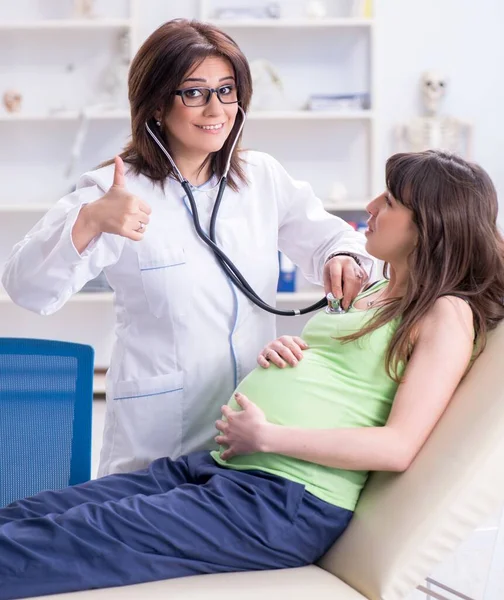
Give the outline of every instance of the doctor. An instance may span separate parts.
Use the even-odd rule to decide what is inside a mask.
[[[187,196],[174,175],[174,169],[147,130],[146,122],[170,153],[183,177],[190,182],[202,228],[207,231],[218,185],[231,150],[231,164],[216,226],[216,241],[264,301],[274,305],[278,272],[277,250],[285,252],[312,282],[321,283],[347,306],[360,289],[373,265],[358,235],[345,222],[326,213],[308,185],[292,179],[275,159],[260,152],[245,152],[233,146],[239,126],[238,103],[246,113],[252,92],[248,62],[233,40],[214,26],[177,19],[161,26],[142,44],[128,74],[133,138],[119,158],[81,177],[76,191],[62,198],[13,250],[5,269],[2,282],[15,303],[41,314],[53,314],[88,281],[103,271],[115,292],[116,338],[107,379],[107,410],[99,475],[140,469],[159,456],[177,457],[199,449],[214,447],[215,427],[223,397],[228,397],[241,379],[254,368],[256,354],[275,337],[275,316],[255,306],[227,278],[211,250],[196,235]]]

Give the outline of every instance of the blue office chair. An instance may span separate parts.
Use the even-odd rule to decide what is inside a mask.
[[[38,339],[0,338],[0,506],[4,506],[15,500],[29,496],[45,489],[57,489],[89,480],[91,464],[91,432],[94,350],[91,346],[73,343]]]

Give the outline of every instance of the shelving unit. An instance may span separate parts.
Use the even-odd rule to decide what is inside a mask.
[[[111,106],[99,96],[101,80],[108,66],[113,63],[120,36],[127,33],[127,53],[130,61],[138,46],[137,34],[139,9],[136,0],[119,0],[113,3],[95,2],[95,18],[73,18],[71,11],[72,3],[41,3],[36,0],[27,0],[21,3],[2,3],[0,10],[0,55],[5,56],[0,74],[0,97],[8,89],[19,90],[23,95],[21,112],[9,113],[0,104],[0,137],[9,142],[0,149],[0,174],[4,183],[0,199],[3,233],[0,243],[0,269],[12,248],[57,200],[69,192],[80,174],[119,151],[130,133],[130,117],[126,95],[121,105]],[[92,344],[95,348],[96,366],[105,369],[109,363],[114,331],[113,292],[82,292],[75,294],[61,310],[50,316],[37,315],[14,305],[6,293],[0,290],[0,336],[44,337]],[[84,111],[88,120],[88,129],[78,162],[69,177],[65,173]]]
[[[215,0],[200,0],[195,17],[213,24],[229,33],[244,51],[250,61],[265,59],[276,70],[283,84],[286,101],[285,109],[250,112],[248,119],[255,126],[244,129],[244,145],[271,153],[296,177],[308,180],[332,212],[362,211],[379,188],[375,162],[376,151],[374,53],[374,18],[355,14],[352,0],[330,0],[324,3],[328,14],[321,18],[310,18],[306,13],[306,3],[299,0],[278,2],[279,18],[249,18],[242,12],[243,18],[217,18],[222,7],[236,11],[261,10],[249,2],[238,0],[226,3]],[[304,105],[311,94],[349,94],[367,93],[370,98],[370,108],[366,110],[304,110]],[[349,201],[333,202],[329,201],[331,183],[342,182],[348,191],[348,198],[361,198],[357,204]],[[292,121],[296,121],[296,129],[292,129]]]

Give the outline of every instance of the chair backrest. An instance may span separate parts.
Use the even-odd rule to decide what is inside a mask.
[[[91,432],[94,351],[89,345],[38,339],[0,338],[0,506],[45,489],[56,489],[86,481],[90,478]]]
[[[402,600],[431,573],[435,564],[445,559],[468,534],[496,510],[504,498],[504,325],[501,324],[489,337],[487,346],[459,387],[437,426],[409,469],[403,474],[373,473],[361,496],[354,517],[346,532],[321,561],[321,566],[335,574],[371,600]]]

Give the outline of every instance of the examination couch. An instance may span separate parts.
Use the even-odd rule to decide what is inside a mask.
[[[160,599],[209,600],[405,600],[430,573],[435,565],[448,557],[462,540],[498,510],[504,498],[504,324],[490,334],[487,346],[457,390],[447,410],[409,469],[402,474],[376,473],[371,476],[361,496],[353,520],[345,533],[318,564],[294,569],[197,576],[130,586],[50,596],[56,600],[155,600]]]

